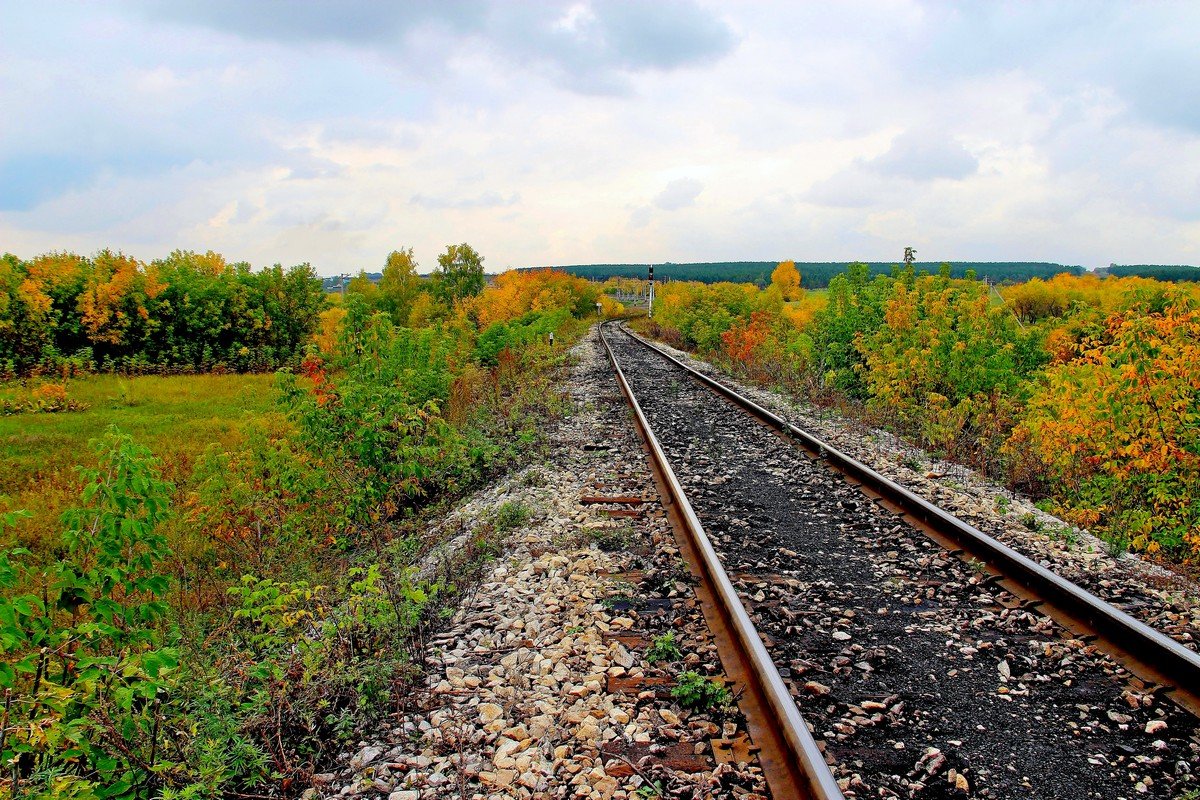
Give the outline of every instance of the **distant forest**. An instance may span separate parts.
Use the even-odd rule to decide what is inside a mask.
[[[770,283],[770,276],[778,262],[756,261],[735,262],[671,263],[655,264],[656,278],[714,283],[718,282],[751,283],[764,287]],[[963,278],[968,270],[974,270],[979,279],[988,278],[994,283],[1005,284],[1023,283],[1034,277],[1046,279],[1062,273],[1078,275],[1086,272],[1082,267],[1046,262],[951,262],[953,277]],[[1120,277],[1137,276],[1172,282],[1187,281],[1200,282],[1200,267],[1184,265],[1112,265],[1097,270],[1098,275],[1109,274]],[[592,264],[552,267],[589,279],[604,280],[612,276],[646,278],[647,264]],[[849,262],[796,262],[804,288],[813,289],[825,288],[833,276],[844,272]],[[867,262],[873,274],[889,274],[896,264],[888,262]],[[325,292],[338,292],[342,282],[340,275],[323,278]],[[937,274],[942,262],[915,262],[916,271]],[[365,274],[373,283],[378,283],[382,276],[378,272]],[[529,267],[524,269],[542,269],[546,267]]]
[[[655,264],[655,279],[687,280],[708,283],[722,282],[753,283],[764,288],[770,281],[770,275],[779,262],[745,261],[744,262],[672,263]],[[1061,273],[1082,274],[1086,271],[1082,267],[1043,262],[952,262],[952,276],[962,278],[968,270],[974,270],[978,278],[987,278],[996,283],[1020,283],[1035,277],[1046,279]],[[647,273],[647,264],[593,264],[555,267],[570,273],[591,279],[603,280],[613,276],[644,278]],[[833,277],[844,272],[849,262],[795,262],[802,277],[802,287],[810,289],[825,288]],[[888,262],[866,262],[874,274],[890,274],[895,264]],[[936,274],[942,262],[915,262],[915,270]]]
[[[1187,265],[1123,265],[1111,264],[1109,268],[1099,271],[1119,277],[1127,277],[1134,276],[1152,278],[1162,281],[1176,282],[1187,281],[1195,282],[1200,280],[1200,267]]]

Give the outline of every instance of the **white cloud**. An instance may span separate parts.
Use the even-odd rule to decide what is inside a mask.
[[[672,211],[688,207],[694,205],[696,199],[703,190],[703,184],[697,179],[685,177],[673,180],[666,185],[662,191],[658,193],[654,199],[654,205],[663,210]]]
[[[1115,261],[1200,263],[1200,125],[1188,121],[1195,110],[1194,32],[1200,20],[1190,6],[953,6],[884,0],[865,4],[557,2],[387,5],[312,3],[284,20],[270,3],[131,3],[9,8],[2,11],[8,49],[0,67],[10,125],[0,128],[0,247],[25,255],[65,247],[89,251],[109,245],[152,259],[178,247],[215,250],[256,263],[311,261],[326,274],[381,265],[387,251],[411,244],[427,268],[447,242],[469,241],[486,256],[489,270],[521,264],[795,258],[817,260],[896,258],[908,244],[930,259],[1034,259],[1100,265]],[[1110,57],[1115,48],[1128,55],[1126,70]]]
[[[908,131],[897,137],[887,152],[864,163],[867,169],[886,176],[897,176],[919,181],[941,178],[952,179],[962,179],[975,172],[978,166],[978,160],[959,143],[936,131]]]
[[[506,197],[494,192],[488,191],[477,196],[454,198],[416,194],[410,199],[413,204],[431,210],[454,209],[460,210],[473,209],[499,208],[512,206],[518,203],[520,198],[517,193],[513,193]]]

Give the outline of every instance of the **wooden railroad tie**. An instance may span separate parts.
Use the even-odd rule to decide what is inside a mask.
[[[606,504],[621,505],[629,505],[636,506],[645,504],[649,501],[641,497],[635,496],[617,496],[585,495],[580,500],[581,504],[586,505]]]

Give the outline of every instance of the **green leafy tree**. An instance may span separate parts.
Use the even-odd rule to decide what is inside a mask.
[[[380,291],[378,286],[370,279],[365,270],[360,270],[358,274],[354,276],[346,286],[346,295],[360,295],[370,307],[378,307],[380,303]]]
[[[865,359],[857,344],[859,338],[876,330],[884,323],[884,305],[892,290],[894,279],[881,276],[871,279],[868,264],[854,263],[842,274],[835,277],[829,284],[828,303],[815,317],[812,352],[813,367],[820,388],[843,392],[853,397],[864,399],[867,393],[862,375]]]
[[[146,355],[150,361],[160,364],[184,364],[199,369],[211,367],[214,361],[228,362],[237,354],[231,352],[240,337],[234,327],[238,319],[235,311],[242,303],[242,289],[237,272],[220,255],[210,251],[204,254],[176,250],[165,259],[153,262],[150,266],[156,284],[162,285],[152,314],[159,320],[147,346]]]
[[[387,257],[378,288],[380,293],[380,308],[391,316],[394,323],[400,326],[406,322],[421,287],[421,280],[417,273],[418,264],[413,256],[413,248],[392,251]]]
[[[316,327],[321,312],[328,303],[321,282],[310,265],[304,263],[285,270],[280,264],[258,272],[252,272],[247,264],[235,265],[242,291],[241,301],[234,312],[241,315],[233,326],[242,339],[235,351],[242,360],[238,364],[239,368],[260,371],[270,369],[298,354]]]
[[[437,257],[439,267],[434,274],[436,290],[441,298],[450,305],[456,300],[481,294],[485,285],[483,259],[469,244],[464,243],[456,245],[447,245],[445,252]]]

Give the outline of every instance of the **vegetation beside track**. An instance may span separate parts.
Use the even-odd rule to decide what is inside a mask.
[[[602,300],[588,282],[558,273],[504,276],[485,289],[479,255],[465,245],[454,245],[433,282],[414,283],[411,251],[392,254],[381,286],[359,284],[317,317],[289,369],[271,375],[195,375],[133,378],[78,373],[102,364],[36,360],[29,376],[2,389],[5,474],[20,475],[20,489],[4,502],[0,527],[9,546],[0,555],[0,684],[7,692],[0,729],[0,796],[102,798],[297,795],[363,725],[376,724],[419,690],[427,634],[521,517],[511,513],[482,525],[432,571],[422,569],[437,540],[426,521],[437,508],[538,450],[546,422],[568,411],[558,382],[568,348]],[[105,421],[116,425],[95,438]]]
[[[1195,284],[1170,284],[1149,279],[1063,275],[996,290],[970,275],[962,279],[910,269],[875,276],[861,263],[832,280],[824,296],[804,291],[796,267],[787,261],[775,270],[770,286],[673,282],[657,287],[653,321],[641,321],[642,329],[673,345],[697,352],[739,375],[866,419],[903,435],[940,456],[963,462],[1036,496],[1077,525],[1090,527],[1118,549],[1131,548],[1185,563],[1200,561],[1200,372],[1200,291]]]

